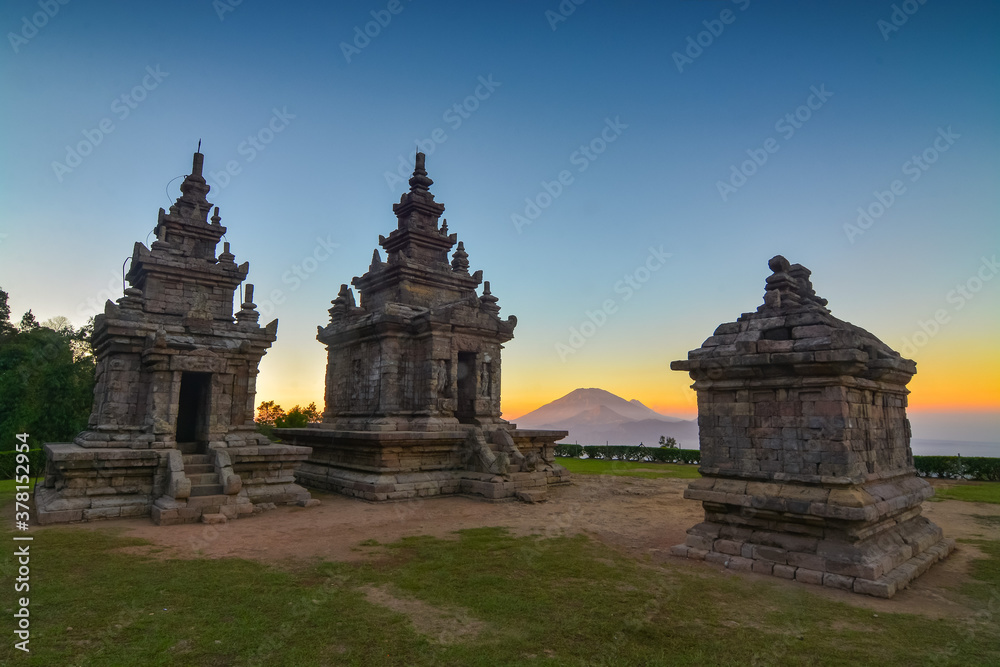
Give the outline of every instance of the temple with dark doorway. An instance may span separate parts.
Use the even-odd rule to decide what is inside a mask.
[[[386,259],[376,249],[367,272],[351,282],[360,291],[360,305],[351,288],[343,284],[329,311],[330,323],[319,329],[317,339],[326,346],[328,357],[323,422],[306,428],[282,431],[284,440],[313,448],[311,456],[297,471],[301,483],[375,501],[458,493],[477,495],[492,499],[519,498],[530,501],[543,499],[548,486],[569,481],[569,472],[554,462],[554,443],[568,434],[564,431],[522,430],[501,418],[501,349],[513,336],[516,317],[500,318],[498,300],[480,271],[470,272],[466,248],[440,219],[445,207],[433,199],[423,153],[418,153],[409,189],[393,207],[398,227],[378,240]]]
[[[256,431],[254,408],[258,363],[276,338],[277,320],[260,327],[253,299],[253,286],[247,284],[240,308],[234,315],[234,296],[250,271],[248,263],[237,265],[226,241],[220,254],[216,249],[226,232],[218,212],[205,198],[210,190],[202,174],[204,155],[194,154],[192,171],[180,187],[182,194],[168,212],[160,208],[152,246],[135,243],[126,279],[130,285],[116,304],[110,301],[96,318],[92,342],[97,363],[94,402],[88,428],[71,443],[46,443],[46,480],[35,488],[39,523],[77,521],[111,517],[150,516],[156,523],[217,522],[269,508],[278,503],[315,504],[307,491],[295,483],[294,468],[309,455],[308,448],[274,443]]]

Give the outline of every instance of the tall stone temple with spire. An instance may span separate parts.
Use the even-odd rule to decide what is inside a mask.
[[[294,482],[294,468],[309,455],[309,448],[273,443],[257,432],[254,418],[255,388],[259,362],[276,338],[277,320],[261,327],[253,299],[253,285],[246,285],[244,302],[233,316],[234,293],[248,275],[249,263],[237,264],[227,241],[217,256],[217,247],[225,232],[218,210],[205,199],[210,189],[202,174],[204,155],[196,151],[191,172],[180,187],[182,194],[168,212],[160,208],[151,247],[136,242],[126,278],[130,286],[116,303],[107,301],[104,313],[96,316],[92,343],[97,363],[93,410],[87,428],[70,443],[46,443],[47,464],[44,483],[36,486],[36,505],[40,524],[112,517],[150,516],[158,525],[196,521],[220,522],[282,503],[314,504],[307,491]]]
[[[549,485],[569,481],[569,472],[554,462],[554,443],[568,434],[564,431],[521,430],[500,417],[501,349],[513,336],[516,317],[500,318],[498,300],[480,271],[470,273],[468,255],[461,241],[448,260],[458,236],[449,232],[447,221],[438,222],[446,207],[434,200],[423,154],[418,152],[409,190],[393,208],[398,226],[387,236],[378,237],[386,259],[376,249],[367,272],[351,282],[360,291],[360,304],[345,283],[332,303],[329,324],[319,328],[317,339],[327,347],[328,355],[323,422],[306,428],[283,431],[285,441],[311,447],[313,452],[297,473],[303,484],[372,500],[388,500],[456,493],[477,495],[492,499],[519,498],[531,501],[542,499]]]

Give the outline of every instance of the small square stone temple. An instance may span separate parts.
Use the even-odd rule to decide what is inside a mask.
[[[88,428],[71,443],[45,444],[47,460],[44,484],[36,486],[36,505],[40,524],[112,517],[149,516],[158,524],[204,521],[217,523],[282,503],[314,504],[307,491],[295,483],[294,468],[309,455],[309,448],[275,444],[257,432],[254,420],[255,385],[259,361],[276,338],[277,319],[261,328],[249,284],[240,311],[233,315],[234,292],[248,275],[249,263],[237,265],[226,241],[222,254],[216,255],[217,245],[227,230],[206,198],[210,188],[203,177],[203,154],[196,152],[192,172],[181,184],[181,195],[167,213],[160,208],[152,247],[136,242],[126,278],[131,285],[117,303],[107,302],[104,313],[96,316],[92,343],[97,362],[94,404]]]
[[[671,369],[690,372],[698,400],[702,478],[690,483],[684,498],[702,501],[706,520],[690,529],[685,544],[674,547],[672,553],[746,570],[888,598],[953,550],[954,540],[943,538],[941,529],[921,515],[921,502],[934,494],[928,482],[916,476],[910,445],[910,427],[906,416],[907,384],[916,371],[916,364],[895,352],[869,332],[833,317],[812,288],[809,270],[778,255],[768,263],[773,274],[767,278],[763,306],[722,326],[685,360],[672,362]]]
[[[550,485],[569,481],[569,473],[554,461],[554,443],[568,434],[564,431],[519,430],[500,416],[501,349],[512,338],[517,318],[500,319],[498,301],[479,270],[470,275],[468,255],[459,241],[449,263],[448,253],[458,240],[439,219],[445,207],[433,200],[423,154],[418,152],[409,190],[392,209],[398,219],[397,228],[378,242],[388,255],[384,262],[376,249],[367,273],[351,281],[360,292],[360,306],[348,285],[342,285],[330,311],[330,324],[320,328],[317,337],[328,349],[323,423],[282,431],[283,440],[312,447],[312,454],[297,472],[301,483],[370,500],[391,500],[456,493],[482,496],[490,499],[519,498],[530,501],[542,499]]]

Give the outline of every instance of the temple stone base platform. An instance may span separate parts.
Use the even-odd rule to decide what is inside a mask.
[[[479,427],[471,426],[445,431],[354,431],[334,430],[317,425],[311,428],[280,430],[283,441],[311,448],[312,454],[297,470],[296,479],[305,486],[327,490],[371,501],[386,501],[454,494],[474,496],[490,500],[521,500],[532,502],[544,500],[549,486],[569,483],[570,473],[554,461],[554,442],[568,435],[561,431],[515,430],[498,429],[484,433]]]
[[[926,481],[908,474],[897,478],[859,486],[822,487],[805,484],[749,481],[708,477],[691,482],[684,498],[702,501],[707,520],[689,529],[685,543],[672,548],[671,554],[720,564],[737,571],[751,571],[888,599],[953,550],[955,541],[943,537],[941,529],[920,514],[920,503],[934,493]]]
[[[233,448],[209,447],[206,454],[187,454],[179,448],[137,449],[126,447],[85,448],[75,443],[49,443],[45,445],[47,462],[45,482],[35,488],[35,505],[39,524],[85,521],[108,518],[149,516],[157,525],[198,522],[217,523],[273,508],[279,504],[299,504],[303,506],[318,504],[295,480],[294,469],[310,455],[307,448],[271,443],[265,440],[266,444]]]

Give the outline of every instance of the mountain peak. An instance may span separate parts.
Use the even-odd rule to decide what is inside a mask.
[[[544,424],[550,424],[573,418],[595,408],[603,408],[619,416],[625,421],[650,419],[671,422],[685,421],[680,419],[664,415],[649,408],[636,399],[626,400],[608,391],[598,388],[578,388],[565,395],[522,416],[515,421],[524,427],[539,427]]]
[[[571,432],[566,442],[579,442],[583,444],[637,444],[641,441],[654,446],[661,434],[697,446],[697,423],[661,414],[647,407],[636,399],[627,400],[600,388],[579,388],[514,420],[520,428],[534,428],[564,430]]]

